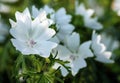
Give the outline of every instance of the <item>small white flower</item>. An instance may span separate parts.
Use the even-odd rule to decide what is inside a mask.
[[[51,19],[53,19],[56,25],[58,33],[56,35],[60,41],[63,41],[66,36],[70,34],[71,34],[74,29],[74,26],[71,24],[69,24],[71,20],[71,15],[67,15],[66,12],[67,11],[63,8],[60,8],[57,12],[51,15]],[[64,35],[64,36],[63,37],[63,35]]]
[[[101,40],[101,35],[98,35],[94,32],[96,31],[93,31],[92,38],[92,46],[91,46],[94,53],[96,57],[96,60],[104,63],[112,63],[115,61],[111,60],[110,59],[110,58],[112,54],[111,52],[106,51],[106,48],[104,44],[100,42]]]
[[[58,47],[56,49],[58,52],[57,58],[60,58],[61,60],[68,61],[71,63],[67,64],[71,67],[72,75],[76,75],[78,73],[79,69],[86,67],[87,65],[84,59],[88,57],[92,57],[93,55],[89,47],[90,47],[91,41],[88,41],[84,43],[81,45],[80,46],[79,34],[75,33],[71,33],[73,34],[69,36],[66,38],[65,45],[67,46],[58,45]],[[67,75],[67,73],[64,73],[64,75]],[[65,71],[60,70],[63,72]]]
[[[119,46],[119,41],[115,40],[116,39],[112,37],[112,36],[105,33],[102,33],[101,36],[102,37],[101,42],[106,46],[107,50],[112,51],[118,48]]]
[[[23,13],[16,12],[16,18],[17,22],[15,22],[12,20],[10,20],[10,22],[12,26],[12,28],[10,30],[11,35],[16,39],[11,39],[11,40],[13,44],[16,48],[18,50],[23,54],[26,55],[33,54],[37,54],[43,57],[49,57],[51,50],[57,46],[57,44],[53,42],[49,41],[49,40],[55,33],[56,32],[52,29],[48,28],[49,26],[47,22],[48,21],[46,17],[46,20],[43,20],[42,14],[43,16],[44,12],[42,12],[33,20],[31,20],[31,17],[28,9],[26,8]]]
[[[76,14],[76,15],[80,15],[83,16],[84,20],[84,23],[86,27],[97,30],[104,28],[103,27],[98,21],[97,23],[97,18],[96,17],[92,18],[91,16],[94,14],[94,10],[92,9],[86,9],[83,3],[79,5],[78,4],[77,0],[76,3],[76,12],[75,10]]]

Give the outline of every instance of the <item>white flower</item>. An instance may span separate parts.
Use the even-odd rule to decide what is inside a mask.
[[[74,26],[71,24],[69,24],[71,20],[71,15],[67,15],[66,12],[67,11],[63,8],[60,8],[57,12],[51,15],[51,19],[53,19],[56,25],[57,29],[58,32],[56,36],[57,36],[60,41],[63,41],[66,36],[70,34],[71,34],[74,29]],[[63,35],[64,35],[64,36],[63,37]]]
[[[2,20],[0,15],[0,42],[3,42],[5,39],[5,37],[8,33],[8,27]]]
[[[76,75],[78,73],[79,69],[86,67],[87,65],[84,59],[88,57],[92,57],[93,55],[89,47],[90,47],[91,41],[88,41],[84,43],[81,45],[80,46],[79,34],[75,33],[71,33],[73,34],[69,36],[66,38],[65,45],[67,46],[58,45],[58,47],[56,49],[58,52],[57,58],[61,58],[59,59],[66,61],[70,61],[70,63],[68,65],[71,67],[72,75]],[[67,71],[62,71],[65,69],[60,70],[63,72],[65,72]],[[65,74],[62,76],[67,75],[67,73],[63,73]]]
[[[15,13],[17,22],[15,22],[12,20],[10,20],[10,22],[12,26],[12,28],[10,30],[11,35],[16,39],[11,39],[11,40],[13,44],[16,48],[18,50],[23,54],[26,55],[33,54],[37,54],[43,57],[49,57],[51,50],[57,46],[57,44],[53,42],[49,41],[49,40],[55,33],[56,32],[52,29],[48,28],[49,26],[47,22],[48,21],[47,18],[41,16],[45,13],[43,12],[42,12],[33,20],[31,20],[31,17],[28,9],[26,8],[23,13],[17,12]],[[42,19],[46,19],[47,20],[42,20]]]
[[[83,3],[79,5],[78,4],[77,0],[75,6],[76,4],[76,11],[75,9],[76,15],[80,15],[83,16],[84,20],[84,23],[86,27],[97,30],[104,28],[103,27],[98,21],[97,23],[97,18],[96,17],[92,18],[91,16],[94,14],[94,10],[92,9],[85,9],[85,7]]]
[[[115,61],[111,60],[110,59],[110,58],[112,54],[111,52],[107,51],[106,52],[106,48],[104,44],[100,42],[101,40],[101,35],[98,35],[94,32],[96,31],[93,31],[92,38],[92,46],[91,46],[94,53],[96,57],[96,60],[104,63],[112,63]]]
[[[102,33],[101,36],[102,37],[101,42],[106,46],[107,50],[112,51],[118,48],[119,46],[119,41],[115,40],[116,39],[112,37],[112,36],[105,33]]]

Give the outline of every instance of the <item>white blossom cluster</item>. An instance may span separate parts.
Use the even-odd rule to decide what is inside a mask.
[[[70,63],[65,64],[65,66],[69,66],[72,74],[74,77],[78,72],[79,70],[87,66],[86,60],[85,59],[89,57],[95,57],[95,60],[105,63],[113,63],[114,61],[110,59],[110,58],[112,54],[110,51],[106,51],[106,48],[104,44],[102,43],[101,42],[101,35],[99,35],[94,31],[97,30],[102,29],[102,25],[98,22],[96,17],[94,18],[90,17],[93,15],[94,11],[91,9],[86,10],[83,4],[82,3],[79,7],[77,4],[76,8],[76,12],[74,12],[78,15],[82,15],[84,18],[85,26],[90,28],[94,29],[93,32],[91,40],[86,41],[82,43],[81,44],[80,38],[80,34],[74,31],[75,27],[75,26],[70,23],[72,20],[72,16],[68,14],[67,13],[64,7],[61,8],[56,11],[53,9],[47,6],[47,5],[40,9],[38,9],[34,6],[32,6],[32,10],[31,14],[28,8],[26,8],[22,13],[18,12],[15,13],[16,21],[16,22],[10,19],[10,21],[12,28],[10,29],[10,33],[14,38],[11,39],[13,45],[15,46],[16,50],[18,50],[24,55],[36,54],[46,58],[50,56],[51,53],[54,57],[57,54],[56,58],[64,61],[68,61]],[[69,73],[67,69],[62,65],[56,62],[53,67],[55,69],[56,69],[60,66],[61,66],[60,69],[63,76],[65,76]],[[50,25],[54,25],[56,29],[56,31],[50,27],[52,26]]]

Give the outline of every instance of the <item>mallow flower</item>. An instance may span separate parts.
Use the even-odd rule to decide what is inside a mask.
[[[90,49],[91,41],[84,42],[84,43],[80,45],[80,43],[79,34],[74,32],[71,34],[71,35],[65,38],[64,46],[62,45],[58,45],[57,48],[54,49],[58,52],[57,58],[59,58],[59,59],[64,61],[68,61],[71,63],[66,64],[66,65],[71,67],[71,71],[73,76],[74,76],[78,73],[79,69],[86,67],[87,65],[85,61],[86,58],[88,57],[92,57],[93,55],[93,54]],[[56,65],[55,63],[54,69],[55,67],[58,68],[56,67],[61,66],[61,69],[60,67],[63,76],[66,76],[68,73],[67,69],[66,71],[64,67],[57,63]]]
[[[63,41],[65,37],[66,36],[70,34],[71,34],[74,29],[74,26],[71,24],[70,24],[72,16],[67,14],[66,15],[66,11],[65,8],[60,8],[60,9],[55,12],[55,13],[51,15],[51,19],[53,19],[57,29],[58,33],[56,35],[60,41]],[[63,35],[64,35],[64,36],[63,37]]]
[[[54,34],[55,36],[55,31],[53,29],[49,28],[49,24],[48,24],[49,22],[47,21],[49,21],[46,16],[45,11],[39,13],[39,15],[33,20],[32,21],[30,13],[27,7],[23,12],[24,13],[16,12],[15,14],[16,18],[16,22],[14,22],[14,21],[10,19],[10,21],[12,28],[10,29],[10,33],[14,38],[11,39],[12,43],[16,49],[17,50],[19,50],[23,55],[36,54],[37,54],[43,57],[49,57],[51,50],[57,46],[57,44],[48,40],[51,38]]]
[[[83,3],[82,2],[79,6],[78,3],[78,1],[76,0],[75,4],[76,8],[75,6],[75,11],[76,15],[80,15],[83,16],[84,24],[86,27],[93,29],[98,30],[103,28],[102,23],[101,25],[98,21],[97,23],[97,17],[92,18],[91,16],[94,14],[94,10],[92,9],[86,9]]]
[[[91,47],[96,57],[95,60],[100,61],[98,62],[109,63],[113,63],[114,61],[110,59],[110,58],[112,54],[110,51],[106,51],[106,48],[104,44],[102,43],[101,42],[101,35],[96,34],[94,30],[92,36],[92,42]]]
[[[107,50],[112,51],[113,51],[118,48],[119,48],[119,41],[118,41],[110,35],[105,33],[105,32],[101,34],[102,39],[101,40],[102,43],[106,46]]]

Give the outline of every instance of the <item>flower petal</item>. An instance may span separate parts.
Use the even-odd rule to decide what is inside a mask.
[[[71,53],[65,46],[59,45],[53,50],[56,50],[58,53],[57,58],[61,58],[60,59],[65,61],[69,59],[68,58],[71,54]]]
[[[54,19],[55,17],[55,21],[58,22],[56,23],[60,25],[67,24],[71,21],[71,15],[67,15],[66,12],[67,11],[63,8],[60,8],[55,14]]]
[[[70,35],[74,29],[74,26],[70,24],[68,24],[61,26],[61,27],[56,35],[59,39],[62,43],[63,41],[65,38],[65,37]],[[64,35],[64,36],[63,37],[63,35]]]
[[[101,43],[100,44],[101,38],[101,36],[96,34],[94,30],[93,32],[92,37],[92,48],[95,54],[99,54],[105,51],[106,49],[105,45]]]
[[[31,17],[30,12],[28,8],[26,8],[23,12],[23,14],[27,15],[30,19]]]
[[[48,39],[52,38],[52,36],[54,36],[56,32],[55,31],[54,29],[48,28],[46,29],[45,29],[44,33],[40,35],[37,39],[38,41],[43,40],[50,40]]]
[[[114,63],[114,61],[112,60],[110,60],[110,58],[112,54],[111,52],[105,52],[101,54],[98,54],[95,59],[96,60],[103,63]]]
[[[35,18],[33,22],[34,22],[35,25],[35,23],[40,25],[44,27],[49,27],[52,23],[53,25],[53,21],[50,19],[48,19],[45,11],[40,11],[36,18]]]
[[[52,68],[57,69],[59,66],[62,74],[62,76],[66,77],[64,76],[67,76],[68,72],[61,64],[57,63],[56,62]]]
[[[38,44],[34,47],[37,48],[38,52],[39,50],[39,55],[43,57],[49,57],[50,54],[53,48],[57,47],[57,44],[53,42],[49,41],[40,41],[42,42],[38,42]]]
[[[87,66],[87,65],[84,59],[80,57],[79,58],[72,62],[71,65],[72,71],[72,75],[75,76],[78,72],[79,70]]]
[[[28,47],[26,42],[25,41],[21,41],[16,39],[11,39],[11,40],[13,44],[16,48],[16,50],[20,50],[18,51],[23,52],[21,53],[25,55],[34,54],[39,54],[39,50],[35,48]]]
[[[78,54],[81,56],[79,57],[85,58],[89,57],[93,57],[93,54],[90,49],[91,41],[88,41],[86,42],[81,45],[80,46],[78,52]]]
[[[97,18],[85,17],[84,20],[85,26],[92,29],[97,30],[99,30],[103,28],[102,23],[101,25],[98,21],[97,23]]]
[[[73,31],[72,35],[66,37],[65,41],[65,45],[74,53],[76,53],[78,49],[80,42],[79,38],[79,34],[74,32]]]
[[[86,12],[86,16],[84,17],[91,17],[93,15],[95,11],[92,9],[88,9]]]
[[[15,23],[12,19],[9,19],[10,23],[12,28],[16,27],[17,23],[16,25],[16,21]]]
[[[24,13],[21,13],[17,11],[15,14],[16,20],[19,21],[19,20],[23,22],[30,21],[28,19],[32,20],[31,19],[31,18],[28,8],[27,8],[22,12]]]
[[[76,15],[80,15],[84,16],[86,14],[86,10],[84,4],[82,2],[78,7],[78,1],[76,4]]]
[[[55,12],[53,8],[51,8],[47,5],[45,5],[43,9],[45,10],[47,14],[51,14]]]
[[[32,6],[32,15],[35,19],[39,14],[39,10],[34,6]]]
[[[62,66],[61,66],[60,70],[61,69],[62,76],[64,76],[64,77],[68,75],[69,71],[68,73],[67,69]]]
[[[59,32],[66,34],[71,34],[75,27],[71,24],[65,24],[64,26],[63,24],[59,30]]]
[[[16,27],[11,28],[10,31],[10,32],[12,35],[13,36],[18,39],[23,40],[27,40],[29,36],[30,32],[30,27],[31,29],[30,25],[32,24],[29,24],[29,26],[25,23],[21,22],[23,21],[18,21]]]
[[[55,36],[51,38],[50,41],[55,42],[59,44],[60,42],[57,36]]]

